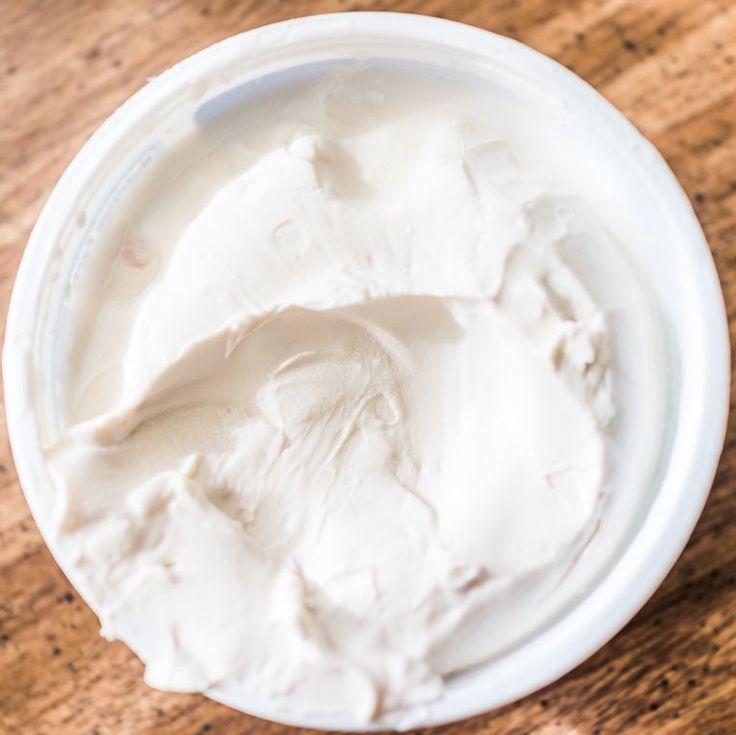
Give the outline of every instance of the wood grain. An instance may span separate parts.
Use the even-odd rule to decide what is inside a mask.
[[[729,0],[599,0],[501,0],[291,1],[175,0],[0,0],[0,301],[4,310],[28,233],[54,182],[96,126],[136,89],[177,60],[223,37],[267,22],[318,12],[373,9],[419,12],[461,20],[520,39],[572,68],[611,99],[663,152],[694,203],[717,261],[732,325],[736,303],[736,6]],[[595,735],[633,733],[728,735],[736,732],[736,439],[732,420],[725,452],[708,505],[684,554],[659,591],[621,634],[574,672],[540,692],[492,714],[436,730],[444,735],[479,733],[498,735]],[[221,733],[237,735],[298,732],[237,713],[198,696],[157,693],[142,684],[142,664],[120,643],[109,644],[99,637],[97,619],[75,594],[51,558],[34,526],[14,474],[3,422],[0,449],[0,732],[9,734],[166,735]]]

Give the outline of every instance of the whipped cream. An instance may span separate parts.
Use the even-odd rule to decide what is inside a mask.
[[[540,624],[549,611],[541,602],[571,569],[596,529],[605,493],[610,424],[615,412],[608,319],[559,245],[567,237],[595,249],[602,237],[579,192],[500,132],[476,92],[418,75],[381,70],[339,69],[297,88],[282,90],[264,108],[264,124],[235,110],[169,155],[180,166],[127,210],[116,236],[109,236],[104,288],[82,288],[72,310],[74,327],[64,424],[46,454],[57,491],[55,526],[59,548],[102,620],[104,635],[126,641],[146,663],[146,682],[163,689],[208,691],[218,687],[259,692],[306,709],[347,713],[362,722],[441,696],[446,676],[502,652]]]

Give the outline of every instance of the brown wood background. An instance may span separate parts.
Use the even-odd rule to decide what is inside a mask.
[[[691,198],[711,244],[723,284],[732,326],[736,299],[736,0],[378,0],[374,2],[286,0],[0,0],[0,300],[3,322],[14,274],[31,228],[50,189],[78,149],[100,122],[137,88],[177,60],[231,34],[280,19],[319,12],[374,9],[419,12],[461,20],[516,38],[568,65],[612,100],[663,152]],[[491,735],[602,735],[631,733],[733,735],[736,729],[736,436],[733,421],[713,492],[686,552],[655,596],[621,634],[577,670],[542,691],[500,711],[435,731],[447,735],[482,732]],[[0,435],[0,732],[11,734],[137,735],[274,734],[298,731],[244,716],[199,696],[158,693],[143,685],[141,663],[121,644],[99,638],[97,620],[64,579],[41,540],[19,489],[1,419]]]

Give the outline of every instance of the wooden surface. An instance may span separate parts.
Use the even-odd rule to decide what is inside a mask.
[[[0,300],[4,313],[16,268],[32,225],[54,182],[95,127],[141,84],[181,58],[230,34],[287,17],[337,10],[388,9],[427,13],[461,20],[517,38],[568,65],[612,100],[663,152],[691,198],[711,244],[720,273],[732,324],[736,302],[736,3],[732,0],[504,0],[437,0],[394,2],[179,0],[60,1],[0,0]],[[494,713],[438,730],[441,734],[482,733],[497,735],[594,735],[630,733],[736,734],[736,441],[732,423],[714,490],[687,550],[655,596],[627,628],[584,665],[547,689]],[[196,696],[153,692],[142,683],[142,664],[121,644],[100,639],[96,618],[77,597],[48,553],[29,514],[14,473],[3,425],[0,453],[0,732],[11,734],[139,735],[272,734],[296,731],[248,717]]]

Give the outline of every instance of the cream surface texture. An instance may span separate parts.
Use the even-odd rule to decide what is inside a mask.
[[[507,111],[503,125],[488,112],[494,102],[465,87],[413,73],[339,68],[292,89],[279,90],[257,111],[228,113],[166,155],[152,187],[119,215],[120,225],[109,238],[103,283],[81,289],[70,305],[72,335],[62,430],[46,450],[56,490],[55,532],[66,563],[100,616],[105,636],[125,640],[145,662],[147,683],[172,690],[240,689],[279,699],[300,710],[338,712],[363,723],[441,697],[447,676],[499,654],[541,624],[546,600],[589,544],[600,518],[610,464],[610,429],[617,406],[608,317],[566,256],[561,241],[594,242],[600,237],[583,196],[509,133],[524,126]]]

